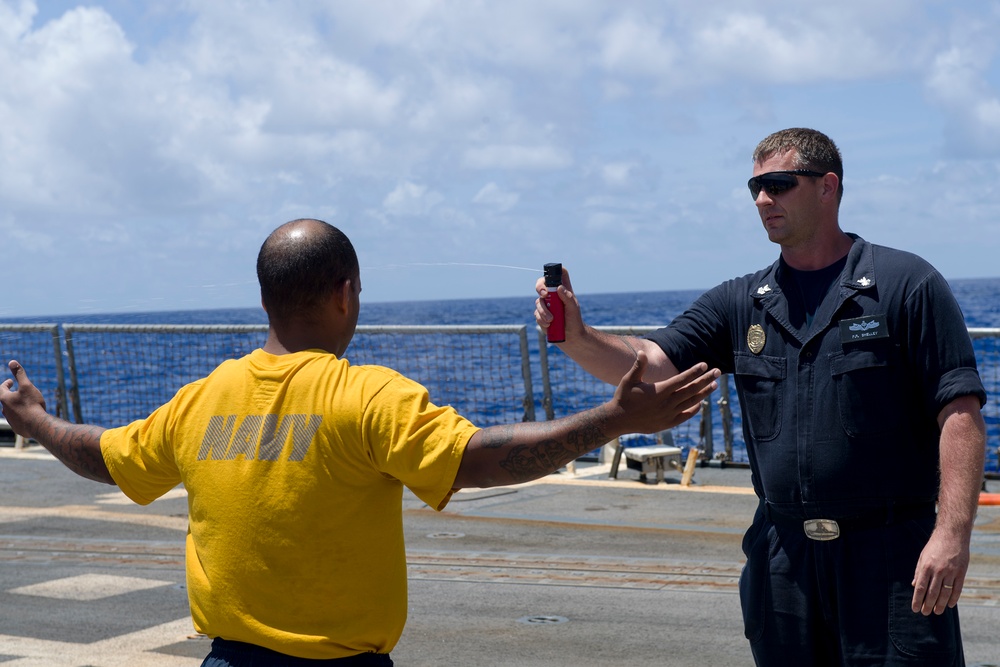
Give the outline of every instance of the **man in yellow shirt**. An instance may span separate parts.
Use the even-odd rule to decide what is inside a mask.
[[[406,617],[406,572],[401,505],[404,484],[432,508],[443,509],[456,489],[520,483],[554,472],[575,458],[626,432],[657,432],[690,418],[714,387],[718,372],[701,365],[660,384],[641,383],[646,358],[640,355],[609,403],[561,420],[480,429],[449,407],[434,406],[423,386],[385,367],[351,365],[342,358],[357,326],[361,286],[358,260],[349,239],[334,226],[306,218],[281,225],[264,242],[256,262],[263,306],[269,317],[266,345],[240,359],[226,361],[206,377],[188,385],[145,419],[114,429],[69,423],[46,413],[44,399],[15,360],[8,364],[15,378],[0,384],[2,411],[17,434],[37,440],[74,472],[118,487],[134,502],[148,504],[182,482],[190,499],[185,571],[195,629],[215,639],[204,666],[315,664],[392,665],[389,654],[401,635]]]

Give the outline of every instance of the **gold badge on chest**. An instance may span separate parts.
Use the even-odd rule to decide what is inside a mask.
[[[766,335],[764,330],[759,324],[754,324],[749,327],[747,334],[747,343],[750,350],[753,354],[760,354],[765,345],[766,339]]]

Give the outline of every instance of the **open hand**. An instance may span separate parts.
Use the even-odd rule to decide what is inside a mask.
[[[628,427],[626,432],[639,433],[654,433],[679,425],[699,412],[702,400],[708,397],[718,386],[717,379],[721,374],[717,368],[709,370],[706,364],[700,363],[666,380],[651,384],[641,381],[647,362],[645,351],[639,350],[633,368],[623,377],[616,390],[614,399],[624,413],[624,418]]]
[[[0,383],[0,402],[4,416],[15,433],[26,438],[33,438],[32,425],[39,415],[46,415],[46,407],[43,395],[31,381],[23,367],[15,360],[11,360],[8,365],[13,376]],[[17,386],[14,390],[15,381]]]

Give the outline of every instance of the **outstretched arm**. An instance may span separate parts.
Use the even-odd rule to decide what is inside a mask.
[[[617,384],[632,366],[638,351],[644,351],[647,358],[646,377],[650,382],[668,379],[677,373],[677,369],[660,347],[651,341],[631,336],[619,336],[600,331],[584,323],[580,305],[573,292],[568,270],[563,268],[562,285],[558,288],[557,295],[564,304],[566,340],[558,345],[559,349],[566,354],[590,374],[610,384]],[[548,293],[542,277],[536,283],[536,291],[540,296],[536,300],[535,321],[544,332],[552,321],[552,316],[545,304],[544,298]]]
[[[557,420],[490,427],[477,432],[469,441],[454,483],[453,488],[488,487],[526,482],[554,472],[576,458],[626,433],[654,433],[681,424],[699,411],[701,402],[717,387],[718,369],[708,370],[706,364],[700,364],[665,381],[652,384],[642,383],[642,375],[646,365],[645,354],[640,352],[635,358],[631,369],[622,379],[612,400],[596,408]]]
[[[48,414],[42,394],[32,383],[23,367],[16,361],[11,360],[8,365],[14,377],[0,384],[0,403],[3,407],[3,413],[14,432],[23,437],[33,439],[41,444],[67,467],[83,477],[108,484],[115,484],[104,461],[100,447],[100,438],[105,429],[98,426],[75,424]],[[16,380],[17,390],[13,388]]]

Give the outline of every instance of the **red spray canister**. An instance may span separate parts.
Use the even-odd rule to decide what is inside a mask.
[[[547,292],[544,301],[553,318],[547,330],[547,341],[551,343],[565,342],[565,328],[564,305],[557,293],[557,289],[562,283],[562,263],[546,263],[544,267],[544,280]]]

